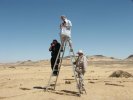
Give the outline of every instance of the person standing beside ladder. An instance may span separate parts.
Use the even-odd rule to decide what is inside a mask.
[[[60,25],[60,36],[62,45],[62,49],[63,51],[64,41],[65,43],[68,39],[69,43],[70,49],[72,52],[72,47],[71,34],[71,30],[72,24],[70,20],[68,20],[66,16],[62,15],[61,17],[62,23]]]
[[[78,54],[78,57],[75,63],[74,61],[75,66],[76,65],[75,71],[77,72],[77,77],[80,78],[80,83],[81,81],[80,85],[82,85],[78,87],[82,87],[81,86],[83,87],[84,85],[84,81],[83,77],[86,72],[86,71],[88,64],[87,59],[82,50],[80,50],[76,53]]]
[[[54,41],[52,42],[50,47],[49,50],[51,53],[51,67],[53,71],[53,76],[57,76],[58,74],[58,66],[60,62],[60,54],[59,56],[58,55],[59,52],[60,47],[60,43],[55,39],[56,40],[52,40]],[[54,64],[55,65],[55,67],[54,69]],[[56,63],[56,66],[55,64],[55,61]],[[57,63],[56,60],[57,58]],[[57,57],[57,56],[59,57],[58,58]]]

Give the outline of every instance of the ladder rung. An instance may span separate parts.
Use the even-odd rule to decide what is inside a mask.
[[[56,69],[52,70],[55,71],[59,71]]]

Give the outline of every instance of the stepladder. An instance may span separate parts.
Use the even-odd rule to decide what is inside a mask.
[[[72,46],[69,39],[65,38],[67,39],[62,43],[61,44],[58,54],[55,61],[54,66],[49,79],[48,82],[47,86],[46,87],[46,91],[53,90],[55,90],[57,83],[58,77],[60,73],[61,65],[62,67],[62,63],[64,56],[64,52],[65,54],[66,47],[68,47],[69,51],[70,62],[72,66],[73,75],[76,85],[77,91],[78,89],[77,95],[80,96],[82,95],[80,94],[86,93],[86,92],[83,81],[83,75],[84,74],[80,73],[79,68],[75,65],[76,59],[76,57]],[[53,75],[53,72],[56,71],[57,71],[57,68],[56,70],[55,66],[59,66],[58,67],[58,71],[57,75]],[[59,61],[61,62],[57,63],[59,59]]]

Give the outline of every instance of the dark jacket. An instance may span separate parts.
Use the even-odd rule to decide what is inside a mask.
[[[53,46],[51,45],[50,49],[48,50],[51,51],[51,56],[54,58],[56,58],[58,54],[60,47],[60,43],[57,43],[57,44]]]

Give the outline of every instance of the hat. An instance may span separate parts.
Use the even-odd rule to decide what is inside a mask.
[[[80,50],[76,53],[79,54],[83,54],[83,52],[84,51]]]

